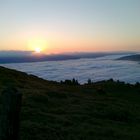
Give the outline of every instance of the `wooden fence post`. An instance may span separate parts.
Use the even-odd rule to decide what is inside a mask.
[[[2,102],[1,100],[2,104],[1,110],[0,123],[0,140],[19,140],[19,116],[21,108],[22,94],[18,93],[18,91],[14,88],[9,88],[5,89],[2,93]]]

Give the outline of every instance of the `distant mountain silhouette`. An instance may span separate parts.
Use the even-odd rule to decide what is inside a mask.
[[[76,53],[74,54],[67,54],[51,55],[30,55],[26,56],[28,55],[23,56],[23,55],[21,56],[17,55],[19,56],[14,55],[16,56],[6,56],[0,57],[0,63],[16,63],[31,62],[36,62],[49,61],[53,61],[68,60],[73,59],[88,58],[93,58],[102,57],[107,55],[111,55],[107,53],[78,53],[78,54]]]
[[[136,61],[140,62],[140,54],[135,54],[137,55],[131,55],[122,57],[116,60],[125,60]]]
[[[42,54],[38,55],[33,54],[30,52],[22,52],[24,53],[17,52],[19,53],[15,52],[7,52],[9,53],[4,52],[0,52],[0,62],[1,64],[8,63],[16,63],[33,62],[38,62],[49,61],[53,61],[70,60],[76,59],[89,58],[95,58],[102,57],[110,55],[119,54],[124,54],[122,53],[117,53],[115,52],[116,53],[109,52],[111,53],[76,53],[60,54],[56,54],[46,55]]]

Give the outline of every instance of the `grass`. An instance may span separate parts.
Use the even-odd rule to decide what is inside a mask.
[[[20,134],[21,140],[125,140],[139,140],[140,136],[139,132],[140,128],[140,86],[126,84],[119,82],[115,82],[111,80],[94,83],[87,85],[71,85],[44,80],[32,75],[28,75],[24,73],[0,67],[0,94],[6,86],[13,86],[17,88],[23,95],[20,127]]]

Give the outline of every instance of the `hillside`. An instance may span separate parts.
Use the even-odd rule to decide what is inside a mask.
[[[65,83],[61,84],[56,82],[43,80],[35,76],[13,70],[7,69],[3,67],[0,67],[0,94],[6,86],[13,86],[17,88],[23,95],[21,117],[21,125],[20,134],[21,140],[126,140],[139,140],[140,136],[139,132],[140,128],[140,85],[138,84],[135,85],[125,84],[122,82],[115,82],[111,80],[99,82],[87,85],[70,85]]]

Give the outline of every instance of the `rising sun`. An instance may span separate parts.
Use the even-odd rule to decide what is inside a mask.
[[[34,51],[37,53],[41,53],[42,49],[41,51],[41,48],[37,47],[37,49],[36,47]]]
[[[32,38],[34,39],[30,39],[28,42],[28,48],[33,51],[35,52],[33,53],[39,54],[44,52],[45,49],[46,51],[47,44],[46,39],[40,38]]]

